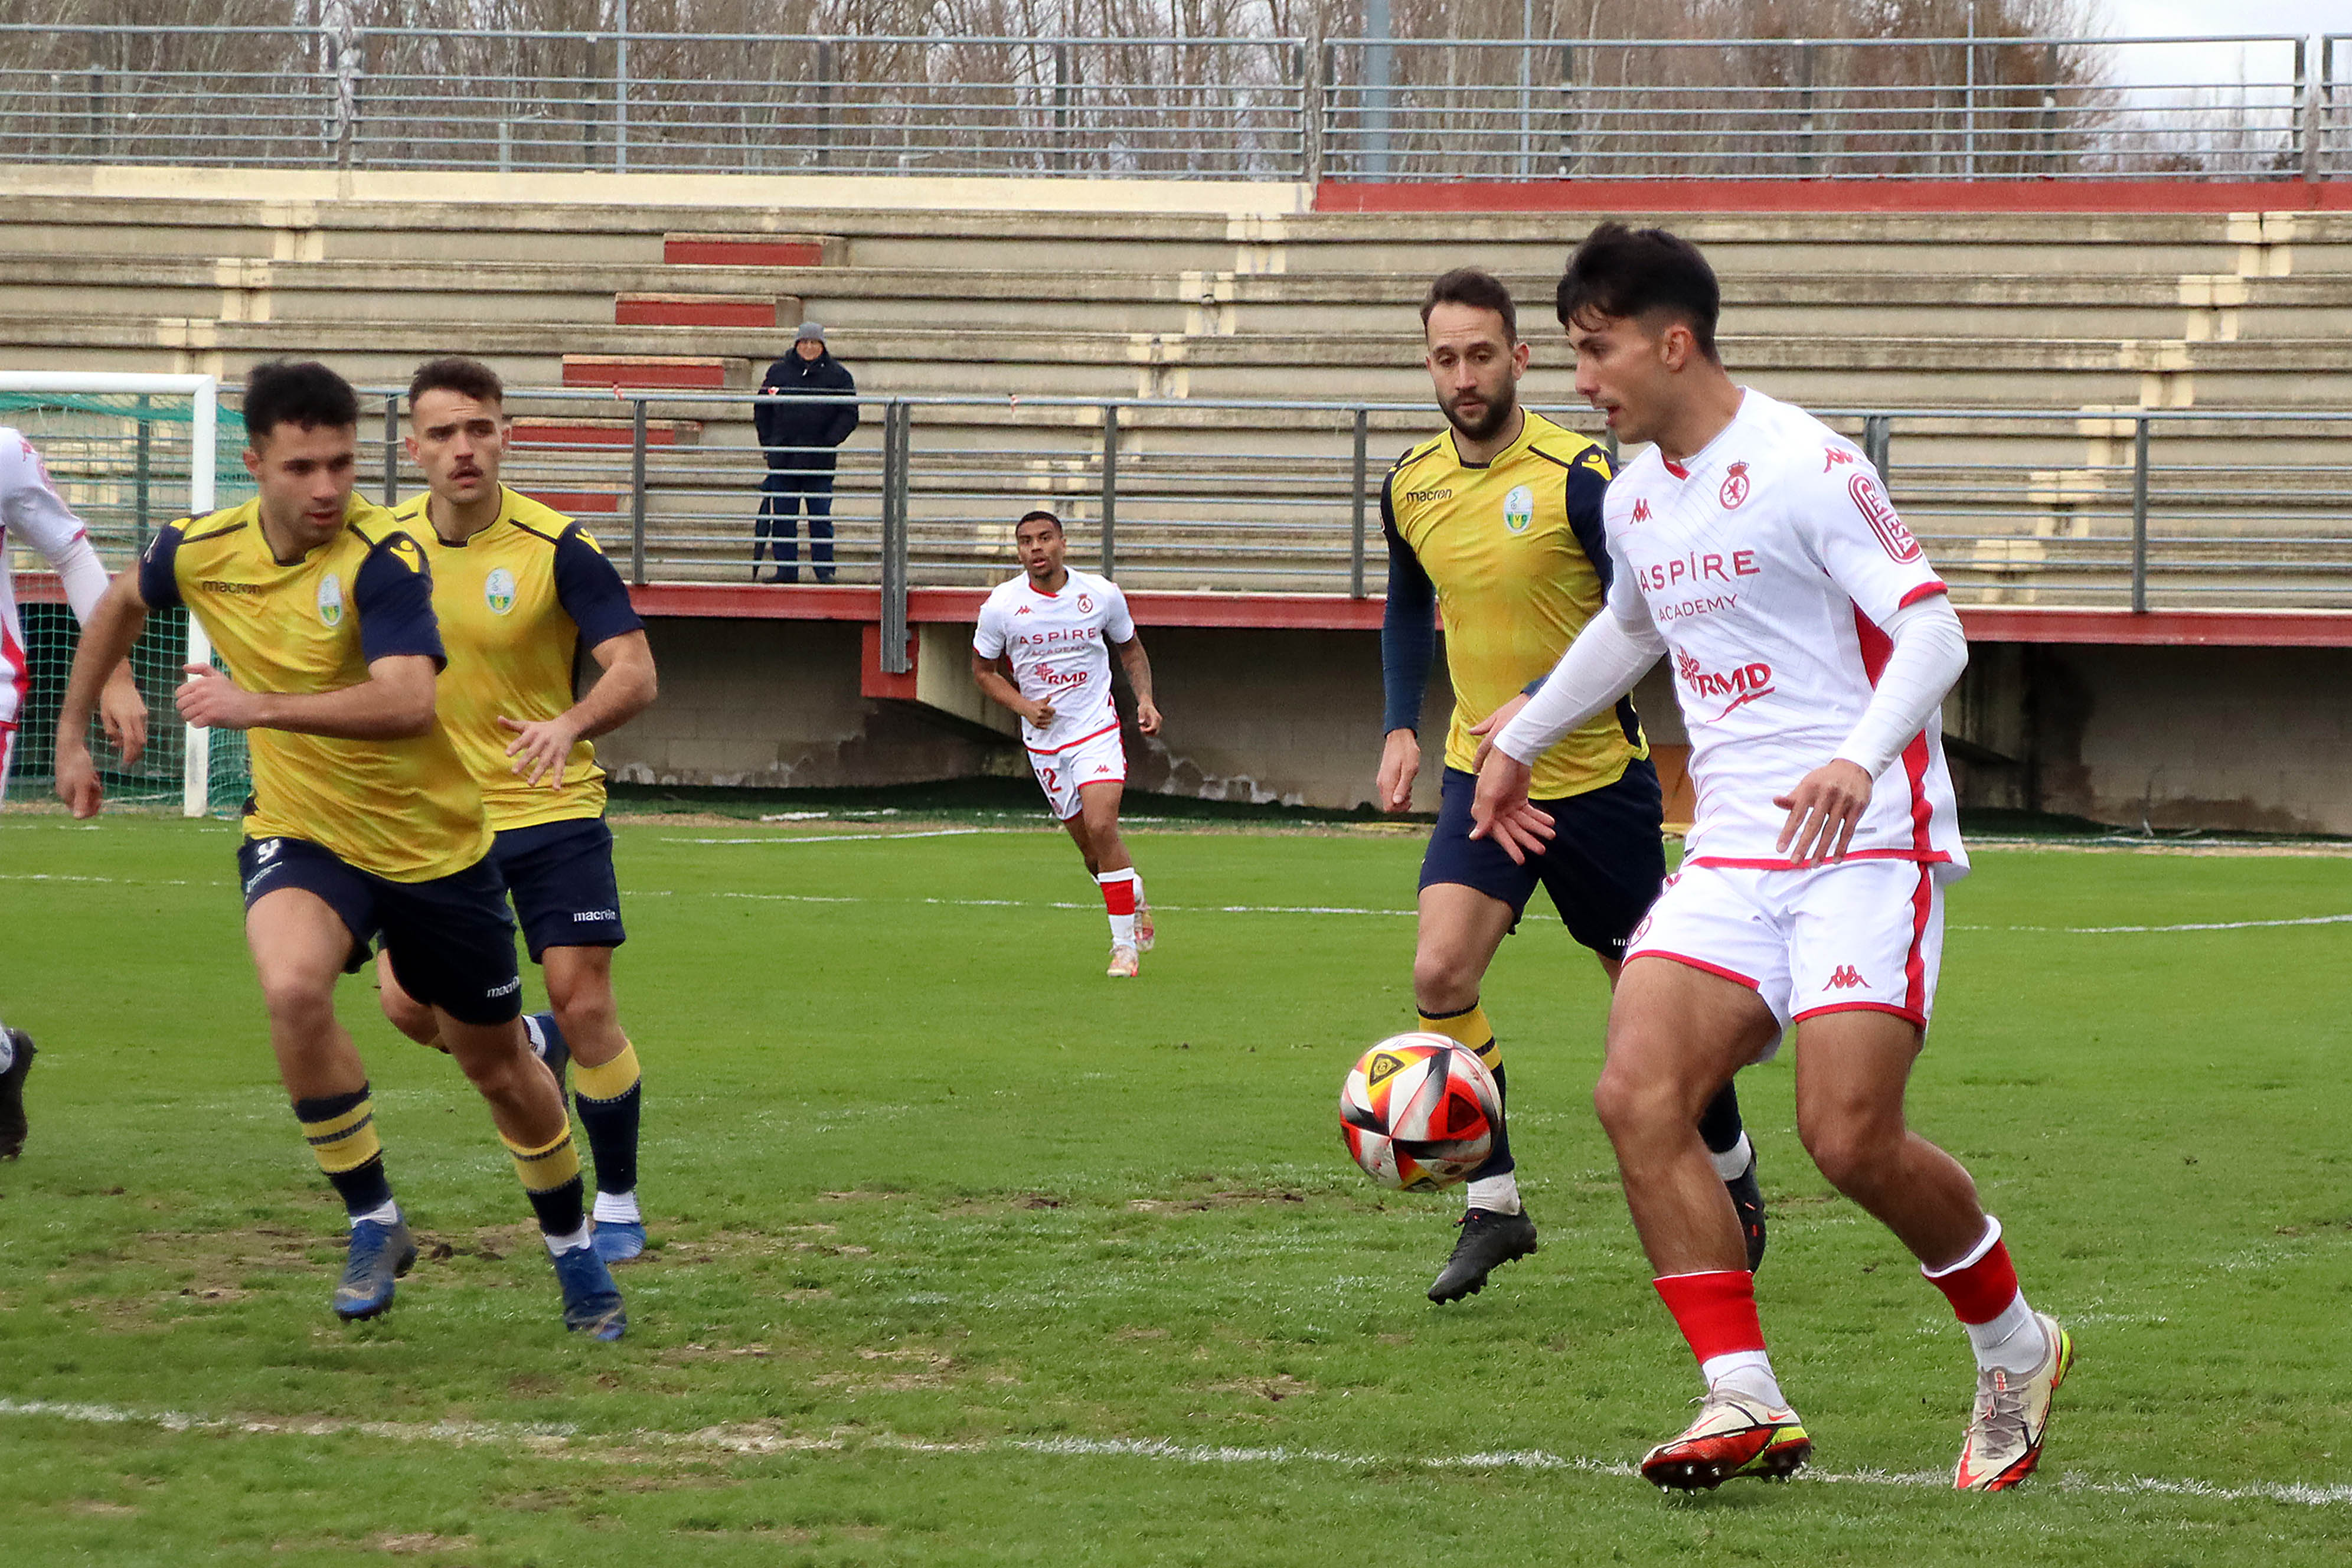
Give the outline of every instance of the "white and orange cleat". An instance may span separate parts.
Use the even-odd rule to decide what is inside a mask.
[[[1661,1489],[1711,1490],[1727,1479],[1746,1477],[1772,1480],[1788,1479],[1810,1459],[1812,1443],[1791,1408],[1776,1408],[1736,1389],[1718,1386],[1702,1398],[1698,1415],[1680,1436],[1650,1450],[1640,1462],[1641,1475]]]
[[[1140,883],[1136,904],[1134,931],[1138,953],[1151,952],[1154,943],[1155,928],[1150,907],[1146,900],[1140,895]]]
[[[1136,948],[1122,944],[1112,947],[1107,973],[1110,978],[1136,978],[1139,970],[1139,955]]]
[[[2031,1475],[2039,1462],[2055,1392],[2072,1365],[2073,1348],[2070,1335],[2051,1317],[2038,1312],[2033,1315],[2047,1339],[2048,1351],[2042,1363],[2029,1373],[2014,1373],[1997,1368],[1980,1370],[1973,1413],[1955,1473],[1956,1489],[1995,1491],[2011,1489]]]

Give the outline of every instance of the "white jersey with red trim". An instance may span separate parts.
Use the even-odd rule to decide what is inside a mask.
[[[1637,625],[1644,613],[1665,642],[1690,741],[1696,807],[1684,864],[1780,868],[1790,864],[1776,844],[1788,813],[1772,802],[1833,757],[1863,715],[1891,646],[1880,626],[1900,607],[1947,590],[1887,500],[1877,474],[1855,446],[1802,411],[1746,388],[1735,420],[1685,465],[1668,464],[1654,446],[1624,467],[1607,490],[1603,512],[1616,568],[1611,595],[1620,618]],[[1849,856],[1967,865],[1937,713],[1881,778]]]
[[[982,605],[972,647],[983,660],[1007,656],[1020,693],[1030,700],[1049,702],[1055,711],[1051,723],[1042,729],[1022,721],[1023,743],[1035,754],[1059,752],[1118,727],[1113,699],[1108,645],[1132,640],[1136,631],[1122,591],[1107,578],[1072,570],[1058,593],[1047,595],[1035,588],[1025,574],[997,586]]]
[[[39,454],[19,431],[0,426],[0,563],[14,567],[7,552],[19,543],[34,547],[58,574],[66,595],[78,618],[86,621],[108,586],[108,574],[89,544],[83,525],[52,487]],[[15,594],[13,570],[0,570],[0,725],[13,728],[31,680]]]

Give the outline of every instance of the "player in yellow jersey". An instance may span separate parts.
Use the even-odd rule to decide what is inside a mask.
[[[495,836],[492,855],[507,883],[531,958],[542,966],[551,1008],[525,1019],[535,1047],[561,1080],[567,1058],[594,1169],[593,1248],[609,1265],[639,1257],[646,1238],[636,1194],[641,1088],[637,1056],[618,1021],[612,980],[613,950],[624,941],[611,832],[604,820],[605,784],[590,741],[635,717],[654,700],[657,678],[648,640],[619,574],[576,522],[499,483],[508,423],[499,377],[474,359],[447,357],[421,365],[408,387],[411,430],[406,447],[427,479],[427,492],[403,503],[394,513],[424,548],[432,571],[434,601],[449,661],[440,689],[440,721],[482,793]],[[404,991],[388,958],[379,957],[382,1005],[394,1024],[420,1043],[441,1045],[435,1011]],[[574,659],[584,647],[601,672],[575,701]]]
[[[358,402],[349,384],[320,363],[273,362],[249,373],[244,406],[255,500],[161,530],[137,565],[115,577],[83,634],[60,715],[56,787],[79,818],[100,810],[102,792],[86,742],[89,713],[104,675],[126,655],[152,610],[184,605],[229,667],[190,663],[175,703],[188,724],[248,731],[253,777],[238,855],[248,945],[259,979],[278,1065],[309,1144],[351,1215],[350,1254],[333,1307],[346,1320],[385,1310],[417,1250],[386,1176],[363,1062],[334,1013],[336,978],[362,968],[377,935],[404,987],[435,1009],[442,1039],[486,1101],[539,1218],[562,1289],[566,1327],[614,1340],[626,1327],[622,1300],[590,1242],[578,1163],[558,1088],[525,1041],[512,933],[479,792],[436,717],[436,678],[444,662],[424,552],[386,511],[355,498]]]
[[[1662,798],[1643,732],[1629,700],[1565,737],[1538,762],[1533,788],[1559,826],[1547,853],[1520,863],[1468,830],[1482,739],[1515,714],[1605,599],[1610,570],[1601,513],[1611,466],[1602,448],[1519,405],[1516,387],[1529,361],[1507,289],[1489,273],[1465,268],[1435,279],[1422,308],[1428,369],[1449,430],[1406,451],[1384,482],[1381,501],[1391,562],[1381,639],[1386,734],[1376,791],[1383,810],[1407,810],[1421,762],[1417,729],[1441,613],[1454,707],[1447,735],[1440,812],[1421,870],[1413,985],[1421,1026],[1473,1048],[1504,1083],[1501,1050],[1479,1001],[1483,976],[1540,882],[1575,939],[1596,954],[1613,986],[1628,940],[1663,886]],[[1536,1229],[1521,1201],[1506,1125],[1487,1163],[1473,1174],[1452,1255],[1427,1294],[1441,1304],[1480,1290],[1492,1269],[1536,1250]],[[1732,1190],[1752,1258],[1761,1259],[1764,1212],[1735,1094],[1727,1085],[1700,1123],[1718,1173]]]

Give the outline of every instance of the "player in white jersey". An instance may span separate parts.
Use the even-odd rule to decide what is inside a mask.
[[[1798,1132],[1826,1178],[1896,1233],[1965,1325],[1979,1369],[1975,1406],[1954,1479],[1962,1489],[2004,1490],[2033,1469],[2072,1345],[2057,1322],[2028,1307],[2000,1235],[1962,1166],[1906,1126],[1904,1089],[1932,1011],[1943,928],[1943,886],[1967,869],[1940,744],[1939,702],[1966,665],[1966,642],[1945,590],[1859,450],[1806,414],[1733,383],[1715,353],[1717,284],[1696,248],[1664,231],[1602,224],[1570,258],[1558,311],[1578,357],[1578,386],[1624,443],[1653,442],[1610,486],[1603,518],[1615,571],[1608,603],[1485,759],[1474,813],[1479,830],[1517,855],[1549,837],[1550,822],[1527,803],[1528,763],[1669,655],[1691,742],[1697,810],[1682,864],[1629,946],[1595,1099],[1658,1289],[1699,1360],[1708,1391],[1691,1426],[1644,1457],[1642,1473],[1661,1488],[1705,1489],[1734,1476],[1786,1477],[1806,1462],[1812,1445],[1773,1376],[1729,1201],[1693,1130],[1696,1112],[1741,1065],[1768,1058],[1794,1026]]]
[[[1055,513],[1033,510],[1015,525],[1015,545],[1025,574],[997,586],[983,605],[974,636],[971,670],[983,693],[1021,718],[1021,736],[1035,774],[1055,813],[1076,844],[1104,898],[1111,929],[1110,976],[1133,978],[1155,935],[1150,907],[1117,824],[1127,769],[1113,697],[1109,654],[1115,647],[1136,695],[1138,730],[1148,736],[1160,728],[1150,663],[1120,589],[1107,578],[1066,568],[1065,531]]]
[[[77,619],[86,620],[109,585],[109,576],[89,542],[84,526],[51,485],[40,455],[19,431],[0,426],[0,566],[8,566],[7,548],[20,542],[35,548],[55,572]],[[15,595],[13,570],[0,570],[0,793],[4,795],[13,763],[21,709],[31,684],[31,673]],[[22,1096],[25,1079],[37,1052],[30,1038],[19,1030],[0,1025],[0,1158],[17,1158],[27,1132]],[[146,710],[126,659],[106,682],[99,707],[105,732],[126,767],[136,762],[145,743]]]

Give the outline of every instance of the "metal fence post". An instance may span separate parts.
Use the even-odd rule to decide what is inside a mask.
[[[615,0],[614,146],[614,165],[616,173],[626,172],[628,164],[629,31],[628,0]]]
[[[2147,530],[2151,420],[2143,415],[2136,420],[2132,526],[2132,570],[2131,582],[2132,609],[2135,614],[2145,614],[2147,609]]]
[[[1117,405],[1106,404],[1104,407],[1104,431],[1100,510],[1100,572],[1106,578],[1114,575],[1116,560],[1115,548],[1118,453],[1119,439],[1119,412]]]
[[[1888,482],[1891,438],[1891,416],[1883,414],[1865,416],[1863,446],[1865,458],[1876,470],[1882,482]]]
[[[908,652],[910,560],[909,535],[911,405],[893,401],[885,409],[883,497],[879,616],[880,667],[884,673],[904,675],[914,668]]]
[[[1053,49],[1055,77],[1052,98],[1053,109],[1053,136],[1052,164],[1056,172],[1066,171],[1068,166],[1070,72],[1071,61],[1067,43],[1056,43]]]
[[[814,163],[820,168],[828,166],[831,161],[834,126],[835,71],[835,45],[828,37],[819,41],[816,47],[816,110]]]
[[[648,414],[646,398],[640,396],[633,399],[631,489],[631,582],[643,586],[647,581],[646,554],[646,535],[649,503],[647,479]]]
[[[2295,161],[2305,182],[2315,182],[2320,177],[2321,128],[2320,101],[2312,79],[2305,41],[2298,37],[2294,44],[2294,72],[2297,110],[2294,134],[2299,154]]]
[[[383,446],[383,504],[388,508],[395,506],[398,500],[398,461],[399,447],[398,393],[386,394],[384,407]]]
[[[1367,508],[1365,490],[1367,473],[1369,411],[1360,407],[1354,413],[1351,500],[1351,545],[1350,597],[1360,599],[1366,596]]]
[[[135,406],[138,417],[134,499],[136,539],[142,553],[151,533],[151,483],[152,427],[148,416],[152,405],[151,396],[142,393],[137,396]],[[192,441],[192,468],[195,459]]]
[[[1326,78],[1323,68],[1326,49],[1320,37],[1310,37],[1298,46],[1294,57],[1298,82],[1298,140],[1301,180],[1310,186],[1322,183],[1325,153],[1321,109]]]
[[[1576,112],[1576,76],[1578,55],[1574,44],[1561,44],[1559,82],[1561,97],[1558,167],[1558,177],[1565,179],[1572,175],[1578,160]]]

